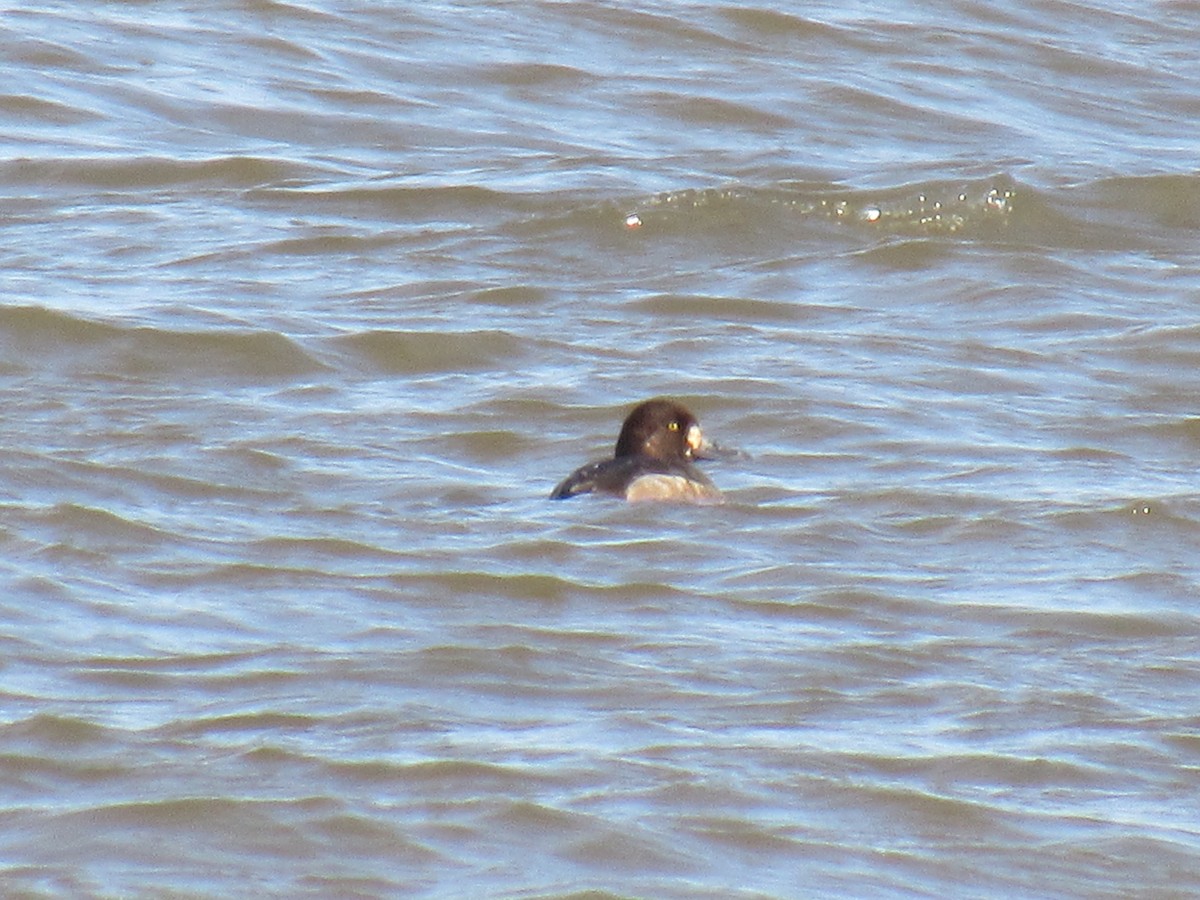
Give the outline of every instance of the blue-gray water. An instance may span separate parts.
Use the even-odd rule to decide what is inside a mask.
[[[1200,893],[1200,408],[1200,4],[1192,2],[688,3],[258,3],[184,5],[69,3],[10,9],[0,15],[0,887],[5,897],[1173,897]],[[714,439],[745,452],[705,466],[728,500],[717,508],[545,498],[568,470],[607,451],[629,406],[656,394],[684,399]]]

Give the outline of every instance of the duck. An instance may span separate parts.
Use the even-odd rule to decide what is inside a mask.
[[[679,402],[666,398],[656,398],[639,403],[629,412],[622,425],[612,457],[589,463],[577,469],[560,482],[550,494],[550,499],[561,500],[588,493],[614,496],[631,502],[646,501],[670,501],[710,504],[723,502],[722,494],[709,478],[694,465],[695,460],[711,458],[714,447],[705,437],[695,416]]]

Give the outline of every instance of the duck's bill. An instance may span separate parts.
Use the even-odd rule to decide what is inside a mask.
[[[749,454],[738,448],[709,441],[703,434],[698,425],[692,425],[687,434],[687,443],[692,459],[708,460],[739,458],[748,458]]]

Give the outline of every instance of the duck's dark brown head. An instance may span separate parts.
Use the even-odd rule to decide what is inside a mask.
[[[633,409],[624,421],[615,449],[616,458],[642,456],[667,462],[687,461],[698,457],[709,446],[702,433],[698,422],[691,412],[677,402],[665,399],[654,399],[642,403]]]

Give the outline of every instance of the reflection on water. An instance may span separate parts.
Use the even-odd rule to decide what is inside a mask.
[[[861,192],[811,189],[805,186],[758,190],[733,187],[675,191],[658,195],[625,216],[624,225],[632,230],[651,224],[663,224],[670,218],[751,219],[774,207],[782,207],[804,219],[824,219],[859,226],[882,234],[903,235],[982,237],[993,235],[1010,220],[1018,190],[1010,177],[1001,176],[976,183],[932,183],[884,191]]]

